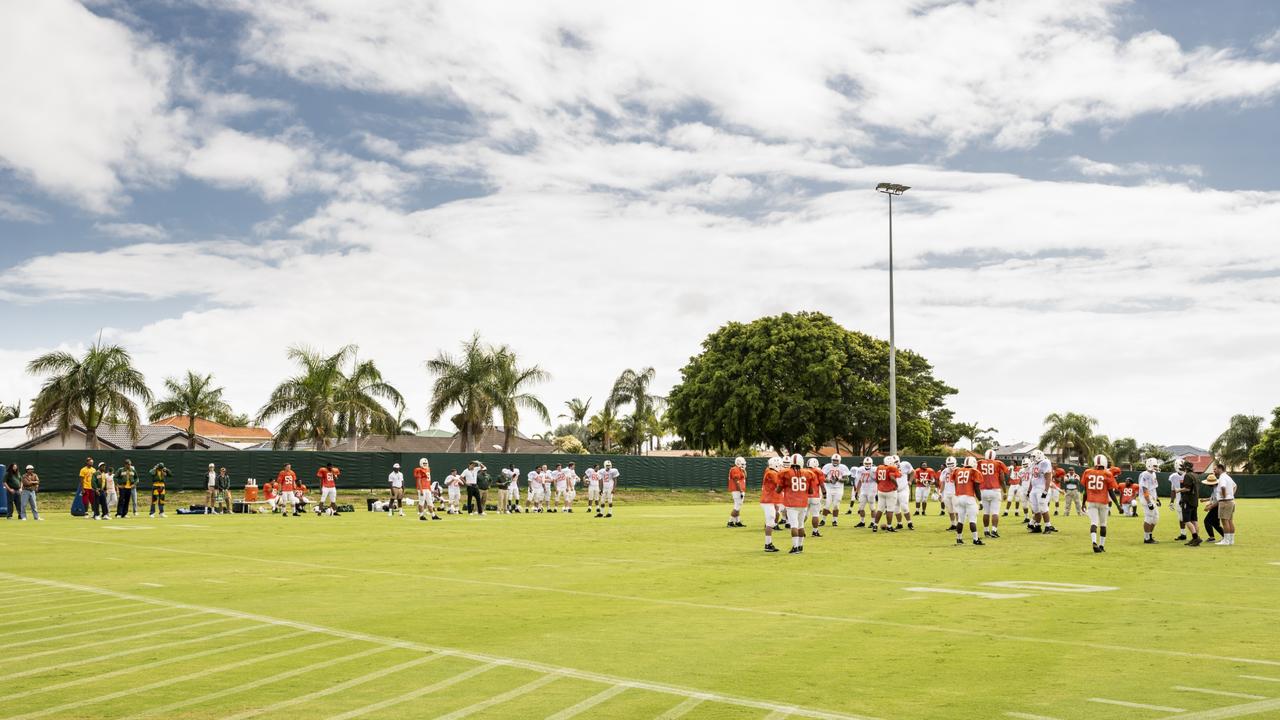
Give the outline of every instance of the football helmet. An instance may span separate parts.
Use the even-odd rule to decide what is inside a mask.
[[[777,456],[768,458],[768,467],[771,469],[776,471],[782,469],[782,458]]]
[[[1157,471],[1161,463],[1158,459],[1154,458],[1148,458],[1145,462],[1145,466],[1147,470],[1153,472]]]
[[[954,456],[946,457],[945,464],[945,468],[954,468],[958,465],[956,459]]]
[[[839,465],[842,461],[842,456],[838,453],[836,453],[831,456],[831,463]]]
[[[608,460],[604,461],[603,466],[606,469],[611,469],[612,467],[612,462]]]
[[[1045,455],[1042,450],[1037,448],[1031,451],[1030,455],[1033,461],[1037,463],[1041,462],[1045,459]]]
[[[976,457],[972,456],[965,457],[964,463],[965,467],[970,468],[976,469],[978,465],[978,461]]]
[[[740,456],[736,457],[734,463],[736,467],[741,468],[746,468],[746,459]]]
[[[864,457],[863,462],[863,467],[869,468],[873,466],[875,461],[870,457]]]
[[[1109,464],[1108,458],[1103,454],[1098,454],[1093,457],[1094,466],[1098,468],[1107,468]]]
[[[820,464],[818,458],[810,458],[807,463],[808,468],[818,468]]]
[[[428,460],[425,456],[419,459],[419,467],[425,468],[429,466]]]
[[[988,449],[984,454],[985,459],[990,460],[996,460],[996,453],[995,449]]]
[[[793,467],[804,467],[804,459],[802,455],[797,453],[791,456],[789,464]]]

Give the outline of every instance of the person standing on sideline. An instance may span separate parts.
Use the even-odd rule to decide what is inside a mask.
[[[417,492],[417,501],[420,521],[426,521],[429,515],[431,520],[440,520],[435,508],[436,499],[431,478],[428,460],[424,457],[419,459],[419,465],[414,470],[415,485]],[[394,472],[399,474],[399,465],[396,463]],[[393,497],[396,492],[393,488]],[[403,489],[399,492],[403,495]]]
[[[499,489],[499,514],[505,514],[509,513],[510,509],[508,501],[509,489],[513,474],[513,466],[509,465],[501,469],[502,480]]]
[[[25,510],[29,509],[33,517],[37,521],[41,520],[37,506],[37,496],[39,489],[40,480],[32,465],[27,465],[21,481],[19,512],[20,521],[26,519]]]
[[[206,476],[206,489],[205,514],[211,514],[216,500],[217,488],[217,475],[215,463],[209,463],[207,467]]]
[[[85,508],[87,517],[91,508],[96,511],[94,504],[94,489],[93,491],[94,479],[97,472],[95,468],[93,458],[90,457],[85,460],[85,466],[80,469],[79,473],[81,492],[81,498]]]
[[[1199,535],[1198,511],[1199,505],[1198,487],[1197,483],[1198,479],[1192,470],[1184,465],[1182,470],[1181,487],[1177,495],[1177,499],[1181,506],[1179,515],[1184,537],[1188,529],[1192,534],[1191,540],[1185,542],[1185,546],[1196,547],[1203,543]]]
[[[466,505],[468,514],[485,514],[478,486],[478,473],[487,470],[486,466],[478,460],[473,460],[468,463],[468,467],[461,473],[466,488],[467,498]],[[473,501],[476,507],[473,511]]]
[[[286,464],[282,470],[277,474],[276,484],[279,489],[279,499],[277,503],[281,510],[282,517],[287,517],[291,514],[298,514],[296,497],[297,483],[297,477],[290,464]]]
[[[1175,459],[1173,472],[1169,475],[1170,491],[1170,507],[1179,523],[1179,535],[1175,540],[1180,541],[1186,541],[1185,519],[1183,517],[1183,504],[1180,497],[1183,486],[1185,466],[1183,459]]]
[[[134,496],[137,479],[137,473],[130,460],[126,459],[116,475],[116,485],[119,496],[116,512],[118,518],[123,518],[127,516]]]
[[[1076,515],[1085,515],[1081,500],[1080,489],[1080,476],[1073,467],[1067,473],[1064,479],[1064,496],[1066,504],[1066,515],[1071,516],[1074,507]]]
[[[160,518],[166,517],[165,513],[166,485],[168,479],[171,475],[171,471],[161,462],[151,468],[150,472],[152,493],[149,517],[155,517],[158,503]]]
[[[620,473],[613,465],[611,461],[606,460],[598,476],[600,478],[602,487],[601,500],[597,508],[597,512],[596,517],[601,517],[599,510],[601,505],[605,507],[605,512],[604,517],[608,518],[612,518],[613,499],[613,495]]]
[[[231,495],[231,487],[232,479],[228,472],[226,467],[220,467],[218,474],[214,507],[215,513],[222,514],[231,514],[232,510]]]
[[[336,500],[337,496],[336,481],[342,472],[330,462],[316,472],[321,488],[321,495],[317,507],[322,511],[325,507],[327,501],[331,516],[338,517]]]
[[[1218,514],[1218,519],[1222,526],[1222,540],[1216,545],[1227,546],[1234,546],[1236,528],[1234,523],[1235,501],[1237,485],[1228,473],[1224,464],[1220,461],[1215,463],[1215,468],[1217,476],[1217,483],[1214,493],[1214,498]]]
[[[728,478],[728,490],[732,499],[732,507],[726,527],[735,528],[744,526],[740,519],[741,509],[746,490],[746,460],[742,457],[737,457],[729,471]]]
[[[1086,512],[1091,522],[1090,533],[1094,553],[1104,553],[1107,534],[1107,522],[1110,508],[1113,501],[1119,511],[1119,502],[1116,496],[1118,484],[1108,468],[1108,461],[1105,455],[1099,454],[1094,457],[1094,467],[1086,470],[1082,476],[1082,482],[1086,491]]]
[[[105,497],[104,510],[104,517],[109,518],[112,512],[111,508],[116,507],[118,500],[118,495],[116,478],[117,472],[114,468],[107,467],[104,484]]]
[[[404,479],[399,463],[394,463],[387,477],[387,481],[389,485],[390,498],[387,504],[386,513],[390,518],[393,510],[398,510],[399,516],[403,517]],[[418,479],[417,486],[420,492],[422,485],[420,479],[420,475],[427,466],[426,458],[420,458],[419,467],[414,469],[414,477]],[[429,486],[430,476],[427,470],[426,477]]]
[[[21,498],[21,474],[17,464],[13,463],[6,468],[4,478],[4,490],[8,496],[8,502],[6,518],[12,518],[15,512],[15,508],[19,505]],[[19,515],[21,520],[21,513],[19,509]]]
[[[1154,530],[1159,518],[1158,495],[1158,477],[1157,473],[1160,463],[1159,459],[1149,458],[1145,462],[1145,469],[1140,475],[1138,483],[1140,495],[1139,499],[1142,505],[1144,516],[1144,544],[1155,544],[1159,542],[1154,536]]]
[[[105,462],[99,462],[96,472],[91,476],[92,496],[93,520],[106,520],[111,517],[107,506],[107,498],[106,487],[109,471]]]

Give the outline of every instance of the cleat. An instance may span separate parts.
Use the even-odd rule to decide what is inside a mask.
[[[731,528],[732,528],[736,527],[735,523],[731,521],[727,522],[726,527]]]
[[[826,526],[826,521],[825,519],[821,519],[819,525],[820,527],[825,526]]]
[[[832,527],[837,527],[839,522],[833,519],[832,524],[831,522]]]
[[[1099,552],[1105,553],[1106,551],[1105,546],[1103,545],[1099,545]]]
[[[1202,540],[1199,538],[1194,538],[1186,543],[1187,546],[1192,547],[1197,547],[1202,544]]]
[[[870,527],[872,532],[874,533],[878,532],[878,525],[874,524],[873,523]]]
[[[796,547],[794,547],[790,549],[788,554],[797,554],[800,552],[800,548]]]
[[[1056,510],[1054,512],[1055,517],[1056,516],[1060,515],[1060,512]]]
[[[1094,553],[1098,553],[1102,552],[1101,547],[1098,545],[1094,544],[1092,547]]]
[[[986,544],[980,539],[974,539],[973,544],[973,545],[978,546],[982,546]]]
[[[798,548],[799,553],[803,553],[804,549],[803,545]]]
[[[605,515],[606,518],[610,518],[612,517],[612,513],[610,512]]]
[[[814,530],[810,533],[812,537],[822,537],[822,536],[818,530]]]
[[[885,527],[884,530],[888,532],[896,532],[895,528],[894,527],[890,525]]]
[[[903,529],[903,524],[900,522],[896,524],[895,529],[899,530]]]
[[[1180,534],[1176,539],[1175,537],[1175,541],[1187,541],[1188,539],[1186,535],[1184,534]]]
[[[866,523],[864,521],[860,521],[853,527],[857,528],[861,528],[866,527]]]
[[[944,516],[946,514],[945,511],[941,511],[937,514],[940,516]]]
[[[908,524],[907,522],[907,529],[913,531],[914,531],[914,527],[913,523],[909,522]]]
[[[603,517],[603,514],[599,512],[598,511],[595,515],[596,518],[600,518]]]
[[[1008,512],[1007,510],[1002,513],[1002,516],[1007,517],[1009,513]]]
[[[1158,544],[1159,541],[1158,541],[1153,538],[1148,538],[1150,539],[1146,539],[1142,542],[1145,544]]]
[[[964,543],[963,539],[961,538],[957,538],[956,540],[956,544],[959,545],[963,545]]]
[[[765,545],[764,550],[766,552],[774,553],[779,552],[779,549],[774,546],[774,545],[770,543]]]

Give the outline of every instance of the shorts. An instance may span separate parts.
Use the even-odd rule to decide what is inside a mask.
[[[926,486],[916,486],[915,488],[914,497],[916,503],[923,503],[929,501],[929,488]]]
[[[403,499],[404,495],[404,491],[403,486],[392,486],[390,490],[392,499]],[[322,487],[322,503],[324,496]]]
[[[904,488],[897,491],[897,508],[899,512],[905,512],[910,506],[910,491],[908,488]]]
[[[945,488],[941,497],[941,502],[948,513],[953,515],[955,512],[955,507],[954,503],[955,497],[954,488]]]
[[[576,498],[576,489],[570,485],[565,491],[564,495],[567,500],[571,502]]]
[[[821,513],[823,501],[820,497],[811,497],[808,502],[807,511],[808,515],[812,517],[818,517]]]
[[[279,497],[279,502],[282,503],[286,507],[291,507],[296,504],[295,493],[292,491],[282,491]]]
[[[1055,503],[1059,501],[1061,494],[1060,489],[1056,488],[1051,488],[1049,492],[1049,501]]]
[[[1091,525],[1099,527],[1106,527],[1109,514],[1110,505],[1106,503],[1087,502],[1086,505],[1086,514],[1090,521]]]
[[[893,513],[897,511],[897,506],[898,494],[896,490],[888,492],[877,492],[876,511]]]
[[[1198,523],[1198,503],[1193,503],[1188,506],[1180,506],[1180,522],[1187,523]]]
[[[450,486],[447,491],[449,500],[452,502],[458,501],[460,498],[461,492],[459,487],[455,486]]]
[[[962,523],[976,523],[978,514],[978,504],[977,499],[969,495],[956,495],[953,500],[953,504],[957,518],[957,522]]]
[[[857,495],[858,501],[865,504],[874,504],[877,494],[874,484],[868,483],[859,488]]]
[[[166,495],[166,487],[162,485],[163,486],[152,486],[152,498],[157,499],[163,501]]]
[[[562,496],[567,492],[567,488],[566,484],[562,483],[557,483],[555,487],[555,491],[558,496]]]
[[[1222,500],[1217,503],[1219,522],[1233,521],[1234,515],[1236,504],[1234,500]]]
[[[429,490],[418,490],[418,502],[420,507],[429,508],[434,505],[435,499],[431,491]]]
[[[805,517],[806,508],[802,507],[786,507],[785,510],[788,524],[794,529],[802,527]]]
[[[514,502],[518,502],[520,498],[520,491],[518,486],[509,486],[507,492],[508,500]]]
[[[826,486],[826,508],[831,509],[837,507],[842,502],[845,490],[843,483],[828,483]]]
[[[1025,502],[1026,498],[1026,490],[1027,486],[1022,483],[1010,485],[1009,490],[1009,496],[1011,499],[1015,499],[1021,502]]]
[[[1032,513],[1047,513],[1049,508],[1050,501],[1046,492],[1037,488],[1029,490],[1030,496],[1029,500],[1031,507]]]
[[[601,495],[600,488],[598,484],[593,483],[588,485],[587,496],[589,501],[598,501]]]
[[[1159,507],[1153,504],[1143,506],[1144,524],[1156,524],[1159,519]]]
[[[602,489],[601,502],[612,503],[613,499],[613,492],[614,488],[612,484],[605,484]]]
[[[322,504],[328,502],[336,503],[337,495],[336,487],[322,487],[321,490],[320,503]],[[402,495],[402,489],[400,494]]]
[[[743,503],[744,493],[740,491],[732,491],[731,495],[733,503],[733,507],[735,511],[740,511]]]
[[[771,527],[777,524],[778,515],[777,508],[775,505],[768,503],[761,503],[761,507],[764,515],[765,525]]]
[[[997,489],[983,489],[981,492],[981,501],[980,499],[981,512],[986,515],[995,515],[999,514],[1001,501],[1001,491]]]

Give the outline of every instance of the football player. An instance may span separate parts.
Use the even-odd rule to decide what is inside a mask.
[[[1004,487],[1004,479],[1008,472],[1007,466],[997,458],[995,449],[989,449],[985,452],[983,460],[977,461],[977,467],[980,477],[980,503],[985,537],[999,538],[998,529],[1000,513],[1001,494]]]
[[[810,458],[805,469],[809,499],[806,511],[806,516],[812,526],[812,537],[822,537],[818,529],[823,505],[822,490],[825,478],[819,466],[820,462],[817,458]]]
[[[1174,471],[1169,475],[1170,491],[1170,507],[1178,519],[1180,535],[1175,540],[1186,541],[1186,523],[1183,515],[1180,495],[1185,477],[1185,461],[1181,459],[1174,459]]]
[[[897,509],[898,487],[898,479],[901,474],[897,467],[898,461],[896,456],[890,455],[884,458],[882,465],[875,467],[875,477],[877,493],[877,502],[871,529],[875,533],[879,528],[889,532],[894,532],[892,521],[893,516]],[[883,516],[885,520],[884,526],[880,527],[880,521]]]
[[[1050,519],[1049,508],[1049,501],[1050,483],[1052,475],[1052,464],[1040,449],[1034,449],[1031,454],[1030,479],[1027,491],[1031,505],[1032,515],[1032,521],[1029,525],[1029,531],[1033,533],[1050,533],[1057,532]]]
[[[914,508],[916,513],[922,516],[926,514],[929,495],[932,490],[935,476],[927,461],[922,461],[921,467],[915,470],[913,479],[914,485]]]
[[[454,468],[446,478],[445,484],[448,498],[447,501],[447,514],[460,514],[459,506],[463,479],[462,475]]]
[[[568,513],[573,513],[573,504],[576,498],[576,486],[579,481],[579,477],[576,471],[576,463],[570,462],[563,472],[563,476],[565,484],[564,505],[564,511]]]
[[[1140,493],[1139,497],[1144,513],[1144,544],[1155,544],[1159,542],[1154,538],[1154,529],[1159,520],[1158,477],[1157,472],[1161,462],[1154,458],[1148,458],[1145,463],[1146,470],[1140,475],[1138,483]]]
[[[1119,504],[1116,495],[1118,484],[1108,468],[1108,461],[1105,455],[1099,454],[1094,457],[1094,467],[1084,471],[1081,478],[1086,494],[1086,512],[1091,523],[1090,534],[1094,553],[1104,553],[1107,534],[1107,520],[1112,502],[1119,510]]]
[[[957,521],[954,504],[955,488],[952,475],[957,468],[957,462],[955,456],[949,456],[944,462],[944,466],[939,476],[938,483],[940,491],[940,503],[942,507],[942,512],[948,515],[950,520],[949,530],[955,530]]]
[[[429,515],[432,520],[440,520],[440,517],[436,514],[435,507],[436,498],[433,496],[431,475],[428,461],[426,457],[420,458],[418,466],[414,470],[415,485],[418,495],[419,521],[426,521]],[[508,469],[503,472],[510,472]]]
[[[830,462],[823,466],[822,471],[825,478],[825,501],[822,512],[824,518],[821,522],[822,526],[826,524],[825,516],[830,516],[832,527],[838,526],[839,507],[844,495],[846,482],[850,474],[848,466],[843,464],[841,455],[836,453],[831,456]]]
[[[875,472],[872,457],[864,457],[861,467],[857,468],[854,473],[855,495],[858,508],[859,521],[854,527],[866,527],[866,509],[869,505],[874,513],[875,508],[876,492]],[[851,510],[854,505],[851,500]]]
[[[910,488],[910,480],[914,472],[914,468],[910,462],[902,459],[895,455],[899,474],[896,479],[897,485],[897,498],[896,529],[903,530],[903,521],[905,516],[907,529],[914,530],[912,519]]]
[[[745,526],[740,519],[740,513],[746,490],[746,460],[742,457],[737,457],[729,471],[728,480],[728,489],[731,495],[733,504],[727,527],[734,528]]]
[[[978,506],[978,488],[981,482],[981,476],[978,469],[978,461],[976,457],[970,456],[965,459],[964,467],[955,468],[951,474],[951,480],[954,486],[953,507],[956,515],[955,528],[957,545],[964,545],[963,533],[966,522],[971,532],[974,546],[985,545],[978,534],[977,526]],[[994,506],[998,508],[998,498]]]
[[[804,472],[804,459],[802,455],[796,454],[790,458],[790,466],[779,474],[776,486],[781,493],[788,518],[788,524],[791,528],[792,544],[790,554],[803,553],[804,527],[804,514],[809,502],[811,492],[808,487],[810,476]]]
[[[600,476],[602,487],[600,505],[605,506],[605,513],[603,517],[612,518],[613,494],[621,472],[614,468],[611,461],[606,460],[598,476]],[[601,517],[598,505],[596,517]]]
[[[760,503],[764,518],[765,545],[764,550],[768,552],[779,552],[772,542],[772,534],[778,523],[777,508],[782,499],[779,489],[779,475],[782,468],[782,461],[780,457],[770,457],[762,479]]]
[[[600,482],[598,465],[594,465],[587,469],[584,474],[587,482],[587,513],[590,514],[593,509],[599,512],[600,488]]]

